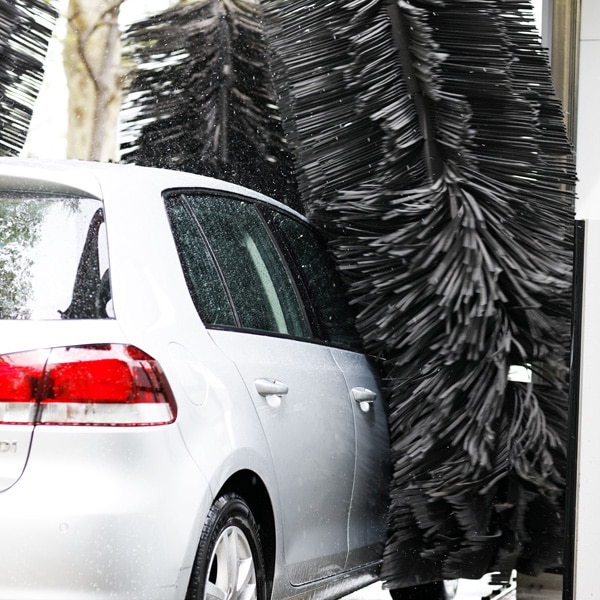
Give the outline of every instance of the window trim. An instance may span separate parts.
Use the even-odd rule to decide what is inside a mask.
[[[236,332],[295,340],[365,354],[360,335],[356,333],[359,347],[332,340],[315,307],[315,302],[305,280],[305,275],[297,264],[288,241],[272,220],[271,214],[278,213],[297,222],[325,241],[319,229],[302,215],[276,202],[229,191],[200,187],[179,187],[163,190],[162,195],[166,211],[168,202],[180,202],[190,216],[206,247],[226,294],[233,315],[237,326],[210,324],[202,321],[207,330],[215,330]],[[259,330],[242,326],[238,310],[233,300],[232,294],[214,250],[202,226],[187,200],[186,195],[212,196],[253,205],[268,236],[275,249],[288,276],[298,302],[301,313],[308,330],[308,337],[273,331]]]

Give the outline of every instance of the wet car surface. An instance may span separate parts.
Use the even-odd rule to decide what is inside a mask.
[[[0,599],[91,598],[286,598],[299,595],[339,596],[376,580],[386,533],[388,442],[384,405],[376,373],[360,347],[343,289],[320,236],[303,217],[279,203],[240,187],[200,176],[130,166],[1,159],[0,166],[0,584]]]

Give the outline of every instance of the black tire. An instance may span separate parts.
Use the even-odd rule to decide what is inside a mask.
[[[229,600],[266,600],[266,584],[263,554],[257,524],[246,502],[236,494],[230,493],[222,496],[215,501],[208,514],[201,536],[190,579],[186,600],[214,600],[218,598]],[[235,565],[234,569],[230,568],[231,564]]]
[[[453,600],[456,595],[457,580],[449,580],[447,581],[441,581],[420,585],[390,590],[390,594],[393,600]]]

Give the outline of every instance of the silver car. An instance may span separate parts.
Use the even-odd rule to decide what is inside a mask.
[[[0,161],[0,600],[177,599],[261,600],[319,596],[336,597],[376,580],[385,538],[389,446],[384,406],[374,371],[360,348],[342,289],[318,235],[303,217],[271,199],[227,183],[195,175],[132,166],[4,159]]]

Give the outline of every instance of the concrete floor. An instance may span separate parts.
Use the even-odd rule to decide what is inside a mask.
[[[562,600],[562,577],[555,575],[546,574],[535,578],[522,576],[514,577],[510,586],[492,585],[489,574],[478,580],[461,579],[458,583],[457,594],[455,600]],[[389,592],[383,589],[381,583],[377,583],[349,595],[343,600],[390,600]]]
[[[516,600],[516,594],[513,586],[512,590],[507,589],[502,590],[501,586],[495,585],[490,585],[490,576],[486,576],[479,580],[473,580],[461,579],[458,583],[457,594],[455,600],[481,600],[485,598],[493,598],[493,600]],[[351,594],[346,596],[344,600],[390,600],[390,596],[387,590],[384,590],[381,583],[377,583]],[[547,596],[543,600],[550,600]]]

